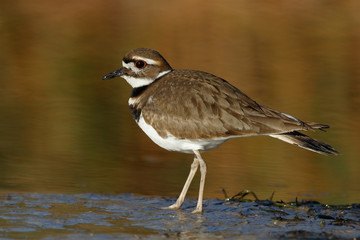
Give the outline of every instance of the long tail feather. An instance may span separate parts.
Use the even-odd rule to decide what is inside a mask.
[[[305,149],[316,152],[322,154],[328,154],[337,155],[339,154],[334,148],[327,144],[314,139],[306,135],[296,131],[292,131],[294,132],[285,133],[281,134],[271,135],[270,136],[281,140],[289,143],[294,144]]]
[[[319,123],[309,122],[304,123],[309,126],[310,126],[311,129],[316,130],[314,129],[318,130],[325,131],[325,129],[329,128],[329,125],[321,124]]]

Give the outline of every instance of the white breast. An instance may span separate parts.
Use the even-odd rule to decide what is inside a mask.
[[[197,140],[180,139],[170,134],[166,138],[162,138],[151,125],[147,124],[141,113],[138,123],[139,127],[149,136],[151,140],[161,147],[170,151],[176,151],[186,153],[193,153],[194,150],[198,150],[203,151],[218,147],[221,144],[227,140],[233,137],[226,137],[211,139],[195,139]]]

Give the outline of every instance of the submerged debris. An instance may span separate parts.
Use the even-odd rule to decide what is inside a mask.
[[[243,190],[231,197],[229,197],[225,189],[221,189],[225,197],[225,201],[232,202],[230,201],[245,202],[254,202],[259,203],[265,205],[272,205],[282,207],[316,207],[325,209],[340,210],[356,209],[360,209],[360,204],[339,205],[335,205],[321,204],[320,202],[312,200],[303,200],[299,201],[297,198],[293,201],[289,202],[285,202],[281,200],[279,201],[273,201],[273,198],[275,193],[273,192],[269,198],[269,199],[264,200],[260,200],[257,196],[253,191],[247,189]],[[244,198],[248,196],[249,195],[253,196],[254,199],[252,199]]]
[[[298,230],[293,230],[280,234],[275,234],[276,238],[281,239],[360,239],[360,204],[338,205],[333,205],[323,204],[317,201],[309,200],[303,200],[299,201],[297,198],[293,201],[289,202],[279,201],[273,201],[274,193],[267,200],[260,200],[255,193],[249,190],[244,190],[231,197],[230,198],[224,189],[223,190],[226,202],[233,203],[252,203],[264,212],[272,214],[273,224],[276,225],[297,226],[301,228]],[[351,233],[345,237],[338,234],[342,231],[349,233]],[[345,227],[346,231],[337,227]],[[319,226],[321,230],[319,233]]]

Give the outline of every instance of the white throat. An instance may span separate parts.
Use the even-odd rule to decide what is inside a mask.
[[[155,81],[157,79],[163,76],[171,71],[172,70],[169,70],[161,72],[153,79],[151,78],[137,78],[129,76],[121,76],[133,87],[131,88],[136,88],[148,85]]]
[[[129,76],[121,76],[133,87],[131,88],[136,88],[148,85],[152,83],[155,79],[147,78],[136,78]]]

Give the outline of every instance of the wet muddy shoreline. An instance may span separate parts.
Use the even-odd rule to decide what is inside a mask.
[[[226,200],[212,199],[204,199],[204,212],[202,216],[190,213],[196,204],[196,199],[186,199],[185,203],[181,210],[164,210],[160,208],[170,204],[175,200],[170,198],[138,196],[131,194],[112,195],[92,194],[77,194],[73,195],[28,193],[0,194],[0,239],[7,239],[89,239],[147,239],[170,238],[209,239],[348,239],[360,239],[360,204],[331,206],[312,201],[298,201],[291,203],[276,202],[269,200],[250,201],[236,198]]]

